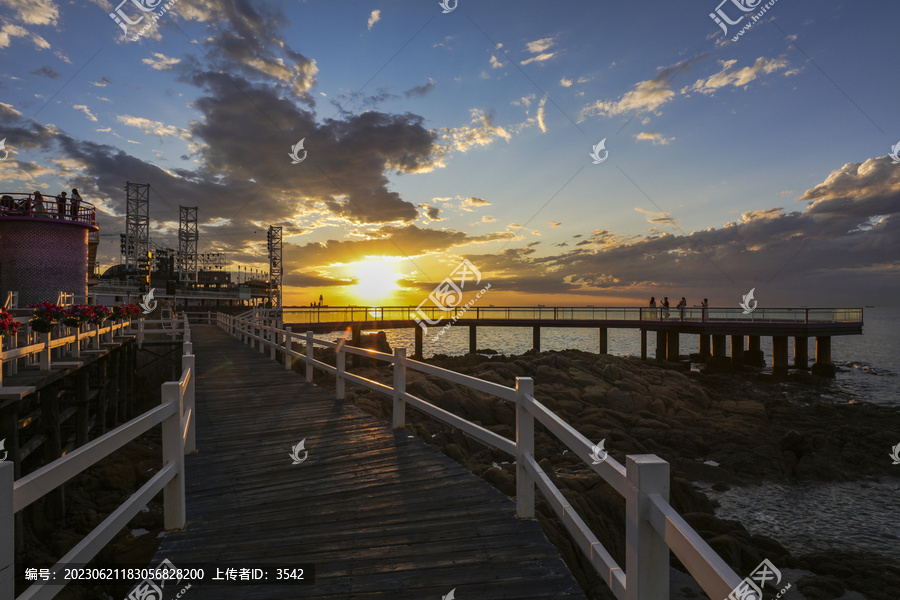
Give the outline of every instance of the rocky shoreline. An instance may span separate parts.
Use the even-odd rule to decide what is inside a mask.
[[[900,595],[900,558],[840,549],[794,555],[771,537],[750,533],[739,521],[716,518],[715,504],[696,484],[707,483],[717,489],[773,482],[787,484],[840,481],[865,482],[900,481],[900,470],[886,457],[900,430],[900,410],[862,403],[849,405],[822,401],[819,379],[802,373],[783,381],[755,372],[702,374],[685,370],[681,364],[665,364],[569,350],[510,356],[496,355],[434,356],[429,363],[513,388],[516,376],[534,378],[536,398],[592,441],[606,440],[605,449],[622,464],[627,454],[654,453],[670,463],[672,478],[670,502],[737,573],[747,575],[765,558],[791,575],[792,598],[896,600]],[[555,438],[536,425],[535,456],[616,560],[624,565],[624,500]],[[506,454],[491,450],[413,409],[407,411],[408,429],[511,497],[515,495],[515,466]],[[406,391],[508,438],[515,439],[514,408],[505,402],[409,369]],[[589,597],[604,600],[613,598],[545,502],[538,500],[538,517],[546,535],[558,548]],[[391,399],[353,385],[346,397],[368,413],[390,421]],[[392,367],[366,366],[352,372],[391,385]],[[680,589],[673,586],[672,597],[706,597],[684,577],[674,572],[673,581],[687,580]],[[333,388],[333,378],[317,371],[316,384]],[[333,351],[316,349],[316,358],[333,364]],[[362,344],[389,351],[384,340],[373,337]],[[676,558],[672,564],[683,571]]]

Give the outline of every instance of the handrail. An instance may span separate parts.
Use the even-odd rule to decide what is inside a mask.
[[[354,322],[407,321],[425,320],[432,322],[449,319],[460,321],[491,320],[498,321],[512,321],[517,320],[579,322],[604,321],[675,324],[681,323],[714,325],[729,323],[765,324],[770,323],[829,323],[852,324],[863,322],[863,308],[757,308],[749,313],[738,307],[595,307],[530,307],[526,306],[506,307],[459,307],[443,309],[435,306],[392,306],[388,307],[284,307],[286,322],[305,324],[320,324]]]
[[[316,339],[311,330],[304,334],[305,352],[294,351],[292,342],[301,336],[292,332],[291,327],[278,328],[275,319],[256,311],[243,317],[217,313],[217,326],[263,353],[268,344],[272,360],[281,351],[285,369],[291,369],[292,359],[303,360],[306,366],[306,381],[312,382],[314,368],[336,376],[336,399],[343,400],[347,381],[393,397],[393,427],[405,427],[405,408],[407,403],[490,447],[504,451],[516,457],[516,508],[519,518],[534,518],[534,487],[538,487],[575,542],[619,600],[652,600],[668,597],[670,548],[711,598],[726,597],[742,580],[669,504],[669,464],[655,455],[627,455],[625,467],[607,454],[603,460],[596,461],[596,447],[584,436],[537,400],[533,396],[534,384],[531,378],[517,377],[515,389],[405,358],[406,348],[396,348],[393,355],[366,349],[350,348],[343,343]],[[626,500],[626,562],[624,571],[537,462],[534,453],[534,424],[535,418],[617,491]],[[516,403],[516,441],[510,440],[406,392],[406,375],[408,368],[419,371]],[[346,354],[359,354],[393,365],[393,386],[345,372]],[[315,359],[313,350],[316,345],[335,349],[336,367]]]
[[[164,465],[158,472],[58,561],[53,570],[59,573],[66,565],[90,562],[147,503],[162,490],[164,494],[164,518],[166,530],[183,528],[185,524],[184,455],[194,452],[195,359],[188,329],[183,345],[182,373],[178,381],[163,383],[161,404],[26,476],[14,482],[14,467],[11,461],[0,462],[0,598],[14,598],[14,520],[15,514],[157,425],[162,425],[162,450]],[[52,599],[63,587],[57,584],[35,583],[15,600]]]
[[[82,200],[75,203],[72,198],[56,196],[42,196],[42,200],[35,200],[34,193],[4,193],[0,198],[0,217],[23,217],[68,222],[73,222],[92,227],[96,227],[96,210],[93,204]]]
[[[105,337],[107,341],[112,342],[116,331],[122,331],[127,328],[133,330],[132,319],[102,326],[88,323],[75,327],[60,325],[52,333],[41,333],[33,332],[27,322],[24,335],[26,342],[23,346],[17,346],[17,336],[10,336],[1,343],[7,348],[0,351],[0,391],[3,390],[3,368],[8,362],[10,373],[16,373],[18,359],[38,357],[41,371],[50,371],[52,366],[52,351],[58,348],[71,345],[71,356],[79,359],[82,350],[87,348],[89,343],[93,349],[99,349],[101,337]],[[59,333],[58,337],[53,337],[55,333]]]

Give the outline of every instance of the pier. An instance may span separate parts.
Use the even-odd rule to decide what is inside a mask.
[[[518,376],[512,388],[409,359],[402,347],[389,354],[314,338],[313,332],[297,333],[276,323],[260,325],[260,315],[215,314],[213,326],[184,327],[180,377],[162,385],[161,404],[18,480],[11,463],[0,461],[0,599],[14,598],[13,579],[19,568],[12,553],[13,518],[25,508],[152,427],[162,425],[162,468],[52,567],[58,573],[67,565],[89,562],[152,497],[163,491],[166,534],[151,565],[202,565],[213,573],[217,565],[256,567],[290,563],[315,564],[315,585],[260,586],[249,583],[193,585],[190,594],[199,599],[328,597],[333,598],[441,598],[453,590],[466,599],[585,597],[534,519],[537,493],[545,500],[578,548],[619,600],[658,600],[669,596],[670,550],[710,597],[726,597],[742,580],[669,504],[669,464],[652,454],[628,455],[622,464],[609,455],[597,463],[593,443],[535,399],[533,379]],[[605,548],[533,455],[536,421],[624,499],[624,565]],[[405,430],[406,410],[418,410],[515,460],[516,497],[508,498]],[[406,392],[407,372],[418,371],[508,402],[515,406],[515,439],[509,439]],[[393,398],[390,424],[366,415],[344,401],[347,386],[363,386]],[[346,370],[347,354],[393,365],[393,385],[376,382]],[[36,582],[17,599],[52,598],[58,588]],[[315,369],[330,374],[336,382],[333,393],[312,384]],[[297,360],[305,366],[305,378],[292,370]],[[313,353],[316,347],[333,350],[331,356]],[[301,461],[297,448],[300,441],[306,442]]]
[[[476,307],[443,311],[435,307],[285,307],[284,322],[295,330],[321,332],[350,330],[354,344],[358,342],[362,330],[415,328],[415,357],[422,358],[424,335],[432,335],[447,326],[469,328],[469,352],[476,353],[478,327],[523,327],[532,329],[534,351],[541,350],[541,329],[547,327],[595,328],[598,332],[599,353],[608,353],[609,329],[637,329],[641,340],[641,358],[647,360],[653,348],[653,358],[659,361],[679,361],[682,335],[699,336],[700,354],[720,366],[763,365],[762,338],[771,338],[774,373],[784,374],[789,368],[808,369],[808,339],[816,338],[814,373],[833,375],[831,340],[833,336],[863,334],[863,308],[759,308],[747,314],[741,308],[719,307],[698,308],[578,307]],[[272,319],[275,313],[258,311],[260,319]],[[790,355],[789,339],[793,337],[793,361]],[[428,334],[420,323],[426,324]]]
[[[252,593],[269,599],[370,597],[440,598],[454,588],[478,590],[464,597],[584,598],[583,593],[535,520],[517,520],[515,503],[422,440],[366,414],[270,359],[269,353],[253,352],[217,327],[195,326],[192,332],[197,364],[196,398],[198,454],[185,457],[187,520],[184,530],[167,533],[152,564],[168,559],[175,565],[204,563],[211,569],[217,564],[315,564],[315,585],[268,586],[252,590],[234,586],[211,586],[189,591],[196,600],[246,597]],[[289,453],[302,438],[309,454],[304,463],[293,465]]]

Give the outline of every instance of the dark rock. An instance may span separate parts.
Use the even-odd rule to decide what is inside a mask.
[[[833,378],[836,376],[837,368],[834,364],[828,363],[817,363],[812,364],[812,374],[820,377],[829,378]]]

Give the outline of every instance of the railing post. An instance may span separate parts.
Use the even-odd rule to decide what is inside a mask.
[[[626,600],[667,600],[669,596],[669,549],[664,539],[656,532],[649,519],[651,501],[648,496],[655,494],[667,502],[669,498],[669,464],[655,455],[627,455],[626,462],[627,490],[626,495]]]
[[[74,328],[75,332],[75,340],[73,348],[73,357],[78,358],[81,356],[81,345],[80,336],[82,325],[80,324]]]
[[[44,345],[44,350],[41,351],[40,356],[40,371],[49,371],[51,359],[50,354],[50,347],[51,333],[43,333],[41,334]]]
[[[273,324],[270,341],[270,359],[274,361],[276,358],[276,349],[279,339],[280,334],[274,324]]]
[[[343,344],[338,347],[336,354],[336,400],[343,400],[345,397],[345,382],[344,377],[346,358],[345,346]]]
[[[292,349],[292,338],[291,327],[286,327],[285,332],[283,338],[284,346],[284,362],[285,370],[291,370],[292,359],[292,355],[289,353]]]
[[[15,538],[13,492],[14,494],[14,466],[12,461],[2,461],[0,465],[0,598],[9,599],[15,598],[14,588]]]
[[[162,423],[163,465],[173,463],[176,467],[176,473],[173,479],[168,482],[164,488],[164,526],[165,530],[183,529],[186,520],[185,501],[184,470],[184,448],[182,435],[183,403],[178,382],[167,382],[162,385],[162,403],[175,402],[175,413],[166,418]]]
[[[310,383],[313,381],[313,368],[314,352],[313,354],[314,346],[314,339],[312,331],[307,331],[306,336],[306,381]]]
[[[183,342],[182,371],[189,369],[190,375],[184,396],[184,410],[191,413],[187,434],[184,440],[184,454],[192,454],[196,453],[195,437],[196,412],[195,403],[195,384],[196,378],[195,361],[195,357],[192,353],[192,342]]]
[[[137,338],[138,348],[142,348],[142,346],[144,339],[144,319],[145,318],[141,317],[138,322],[138,327]]]
[[[393,397],[393,426],[395,429],[405,427],[405,401],[401,395],[406,392],[406,366],[407,360],[405,347],[394,349]]]
[[[534,416],[525,408],[525,396],[534,394],[534,383],[532,378],[516,377],[516,447],[517,451],[516,468],[516,511],[519,518],[534,518],[535,491],[533,479],[526,469],[526,456],[533,456],[534,450]]]
[[[266,327],[267,327],[268,319],[264,318],[261,315],[259,325],[260,325],[259,344],[259,350],[261,354],[265,354]]]

